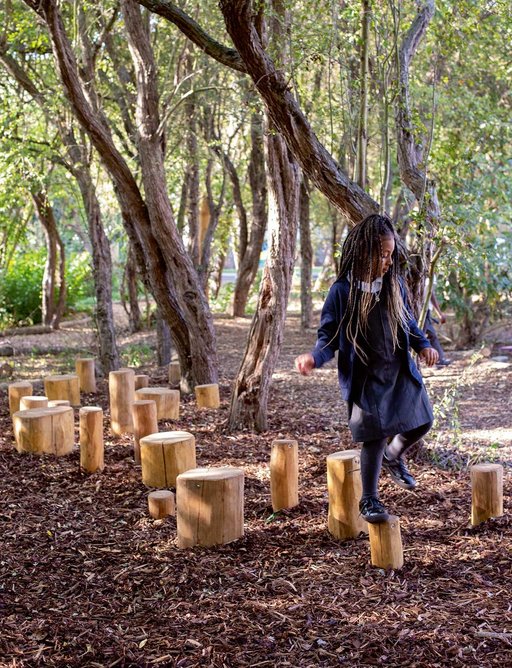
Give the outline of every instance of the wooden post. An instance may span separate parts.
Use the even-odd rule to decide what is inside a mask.
[[[169,384],[174,385],[179,385],[181,381],[181,372],[180,365],[179,361],[172,361],[169,363],[168,372]]]
[[[70,404],[69,400],[65,400],[61,399],[62,400],[56,400],[48,401],[48,407],[66,406],[70,406]]]
[[[9,408],[11,416],[16,412],[20,410],[20,401],[23,396],[33,395],[33,388],[32,383],[25,381],[22,381],[9,384],[8,388]]]
[[[75,367],[76,373],[79,377],[80,390],[86,393],[96,393],[95,358],[77,358],[75,361]]]
[[[298,443],[294,440],[275,440],[272,442],[270,462],[270,475],[272,507],[274,512],[284,508],[290,508],[298,505]]]
[[[170,419],[175,420],[179,419],[180,395],[179,390],[175,390],[163,387],[149,387],[140,389],[135,392],[136,400],[151,400],[155,401],[157,410],[157,419]]]
[[[137,374],[134,378],[134,389],[137,390],[141,388],[144,388],[149,386],[149,376],[147,375],[141,374]]]
[[[161,488],[176,487],[176,478],[179,474],[196,467],[195,437],[188,432],[178,431],[156,433],[140,438],[140,445],[142,476],[142,481],[146,486]]]
[[[195,385],[195,394],[198,408],[218,408],[220,404],[219,388],[218,384],[208,384],[204,385]]]
[[[43,408],[48,407],[49,402],[47,396],[35,396],[27,395],[20,398],[19,410],[27,410],[33,408]]]
[[[387,521],[372,524],[368,524],[371,553],[371,562],[374,566],[385,569],[398,569],[402,567],[404,563],[399,518],[396,516],[390,515]]]
[[[137,400],[133,402],[132,408],[134,431],[134,459],[137,464],[140,464],[140,439],[148,435],[157,433],[158,431],[156,402],[153,400]]]
[[[362,488],[360,472],[360,454],[358,450],[347,450],[333,453],[327,457],[327,481],[329,501],[328,520],[328,530],[335,538],[343,540],[357,537],[361,533],[368,533],[367,524],[360,515],[359,508],[359,503],[362,493]]]
[[[499,464],[485,463],[473,465],[470,470],[470,474],[472,489],[472,500],[471,525],[476,526],[490,518],[503,516],[503,466]]]
[[[135,396],[134,381],[135,374],[133,369],[123,368],[109,373],[109,393],[110,405],[111,427],[112,432],[118,436],[127,433],[133,433],[132,406]]]
[[[66,455],[72,451],[74,446],[74,416],[72,407],[37,408],[16,412],[13,416],[14,433],[18,452],[28,452],[40,454],[54,454],[58,456]]]
[[[148,508],[150,516],[155,519],[161,519],[170,515],[175,515],[175,501],[174,494],[168,490],[156,490],[148,494]]]
[[[208,546],[229,543],[243,536],[244,530],[244,470],[231,467],[193,469],[179,475],[177,479],[176,497],[177,515],[177,544],[180,549],[196,545]]]
[[[104,450],[103,427],[103,411],[101,407],[89,406],[80,409],[79,414],[80,454],[80,466],[86,471],[90,473],[103,470],[104,466]]]
[[[80,406],[80,394],[79,377],[75,374],[65,374],[46,377],[44,380],[44,384],[45,394],[49,400],[57,400],[62,399],[69,400],[71,406]]]

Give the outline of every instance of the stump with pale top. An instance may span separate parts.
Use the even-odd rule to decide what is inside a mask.
[[[276,512],[282,509],[291,508],[299,504],[298,493],[298,444],[296,440],[277,439],[272,442],[270,462],[270,475],[271,499],[273,511]]]
[[[146,400],[138,400],[134,401],[132,408],[134,431],[133,430],[134,440],[134,459],[137,464],[140,464],[140,439],[145,436],[158,432],[156,401],[148,399]]]
[[[386,521],[368,525],[371,554],[371,565],[384,569],[399,569],[403,566],[404,562],[399,517],[391,515]]]
[[[109,373],[109,390],[111,429],[114,435],[118,436],[128,433],[133,433],[132,405],[135,398],[134,380],[135,376],[133,369],[123,368]]]
[[[179,474],[196,467],[196,459],[195,438],[192,434],[182,431],[172,431],[168,432],[156,433],[141,438],[139,442],[143,483],[147,486],[161,488],[176,487],[176,479]]]
[[[16,412],[13,416],[14,433],[18,452],[42,454],[53,454],[57,456],[65,455],[71,452],[74,446],[74,416],[72,407],[37,408]]]
[[[218,384],[207,384],[203,385],[195,385],[195,395],[198,408],[218,408],[220,405],[220,401],[219,388]]]
[[[490,518],[498,517],[503,515],[503,466],[499,464],[485,463],[473,465],[470,470],[470,474],[472,489],[472,498],[471,525],[476,526]]]
[[[22,397],[27,396],[33,396],[33,385],[28,381],[21,381],[9,384],[8,388],[9,408],[11,416],[16,412],[20,410],[20,402]]]
[[[359,511],[359,503],[362,493],[362,487],[360,471],[360,454],[358,450],[347,450],[333,453],[327,457],[327,483],[329,500],[328,519],[328,530],[335,538],[343,540],[357,537],[361,533],[368,533],[368,525],[362,518]]]
[[[155,401],[157,410],[157,419],[171,419],[175,420],[179,419],[180,395],[180,391],[162,387],[147,387],[139,389],[135,393],[136,400],[151,400]]]
[[[80,406],[80,394],[79,377],[75,374],[64,374],[46,377],[44,380],[44,384],[45,394],[49,400],[68,400],[71,406]]]
[[[96,393],[96,387],[95,364],[95,358],[77,358],[75,361],[75,369],[79,379],[80,391],[87,393]]]
[[[175,514],[175,498],[173,493],[168,490],[157,490],[152,492],[148,496],[148,508],[150,516],[154,519],[162,519],[167,516]]]
[[[101,407],[89,406],[80,409],[79,414],[80,464],[81,468],[90,473],[103,470],[104,466],[104,450],[103,427],[103,411]]]
[[[149,376],[144,374],[136,374],[134,378],[134,389],[137,390],[141,388],[144,388],[149,386]]]
[[[230,467],[192,469],[178,476],[176,488],[177,524],[177,544],[181,549],[197,545],[208,546],[232,542],[242,537],[244,533],[244,470]]]
[[[34,408],[45,408],[49,406],[49,402],[47,396],[37,396],[27,395],[20,398],[19,410],[28,410]]]
[[[69,400],[60,399],[58,400],[54,400],[48,401],[48,407],[66,406],[70,406],[70,404]]]

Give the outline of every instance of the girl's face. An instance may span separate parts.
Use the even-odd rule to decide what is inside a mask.
[[[392,265],[392,257],[395,247],[395,242],[393,236],[380,236],[380,257],[375,259],[379,260],[374,263],[374,269],[373,273],[375,277],[382,277]]]

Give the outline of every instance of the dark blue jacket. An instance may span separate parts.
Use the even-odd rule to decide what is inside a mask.
[[[346,327],[342,320],[348,302],[350,283],[346,277],[338,280],[331,286],[322,310],[317,342],[312,353],[315,363],[315,368],[319,368],[331,359],[338,349],[338,378],[343,399],[348,400],[351,396],[355,351],[353,346],[346,336]],[[422,381],[421,375],[409,352],[410,346],[418,353],[425,348],[431,347],[410,311],[404,286],[401,283],[401,290],[405,305],[410,317],[407,330],[404,330],[406,352],[409,372],[414,379],[421,385]]]

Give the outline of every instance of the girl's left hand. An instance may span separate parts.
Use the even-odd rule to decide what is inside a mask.
[[[438,353],[433,347],[429,347],[421,350],[419,354],[420,358],[425,362],[427,366],[431,366],[437,363],[439,359]]]

